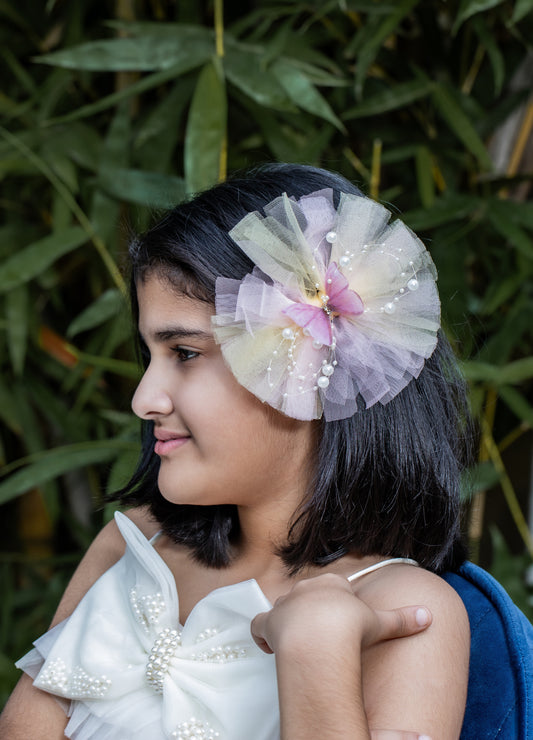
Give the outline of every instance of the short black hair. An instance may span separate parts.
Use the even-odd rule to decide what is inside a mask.
[[[291,524],[288,538],[278,551],[291,573],[309,564],[325,565],[349,552],[410,557],[435,573],[457,568],[466,556],[461,530],[460,482],[468,457],[469,418],[465,384],[446,337],[440,331],[436,349],[417,378],[387,404],[365,408],[362,399],[357,414],[339,421],[319,421],[314,474],[306,497]],[[336,204],[342,192],[361,195],[360,191],[343,177],[320,168],[294,164],[268,164],[238,174],[169,211],[154,226],[131,242],[131,294],[134,318],[138,318],[136,283],[153,272],[167,278],[180,292],[214,304],[216,277],[242,278],[255,267],[227,233],[250,211],[258,211],[283,193],[296,198],[324,188],[332,188]],[[229,564],[231,545],[239,535],[237,508],[232,505],[203,506],[170,504],[161,494],[157,484],[159,459],[153,450],[152,423],[143,422],[143,446],[138,466],[129,484],[115,496],[124,503],[148,506],[164,532],[176,542],[188,546],[198,560],[214,568]]]

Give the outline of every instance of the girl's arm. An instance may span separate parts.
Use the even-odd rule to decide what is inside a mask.
[[[9,740],[28,740],[33,737],[37,740],[63,740],[67,720],[65,712],[55,697],[34,687],[30,676],[23,675],[16,686],[0,717],[0,737]],[[51,625],[57,624],[70,615],[86,592],[101,575],[120,559],[124,552],[125,543],[114,521],[104,527],[94,540],[75,572],[61,600]],[[127,512],[148,538],[155,533],[156,525],[151,523],[145,510],[140,509]]]
[[[422,732],[436,740],[451,740],[459,737],[465,703],[468,668],[468,621],[459,597],[439,578],[422,570],[404,566],[390,566],[386,577],[368,579],[363,591],[365,602],[356,597],[347,581],[339,576],[327,575],[301,582],[286,596],[277,601],[272,611],[258,617],[252,626],[256,640],[264,649],[275,651],[279,685],[282,740],[360,740],[378,736],[377,729]],[[394,641],[390,638],[408,635],[425,629],[415,621],[424,614],[415,607],[389,612],[380,610],[418,601],[428,605],[433,615],[432,624],[423,634]]]

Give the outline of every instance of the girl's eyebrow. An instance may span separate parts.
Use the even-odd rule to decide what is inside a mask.
[[[191,338],[203,340],[212,340],[213,336],[212,333],[197,329],[189,329],[177,326],[179,327],[169,327],[169,328],[157,331],[153,334],[155,342],[166,342],[178,339],[184,339]]]

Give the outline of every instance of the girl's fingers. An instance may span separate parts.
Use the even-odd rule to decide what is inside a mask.
[[[370,734],[371,736],[371,740],[432,740],[428,735],[424,735],[414,732],[387,730],[371,730]]]
[[[366,643],[367,645],[386,640],[410,636],[420,632],[426,629],[431,624],[432,618],[431,612],[425,607],[419,606],[409,606],[387,611],[376,610],[374,614],[376,618],[374,634],[369,635],[369,639]]]
[[[272,654],[273,652],[266,639],[264,634],[266,627],[266,623],[269,612],[264,612],[257,615],[251,622],[251,634],[256,644],[267,654]]]

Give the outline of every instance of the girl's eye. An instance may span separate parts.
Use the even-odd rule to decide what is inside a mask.
[[[193,359],[197,357],[199,353],[189,349],[179,346],[174,348],[173,347],[173,351],[178,357],[178,362],[185,362]]]

